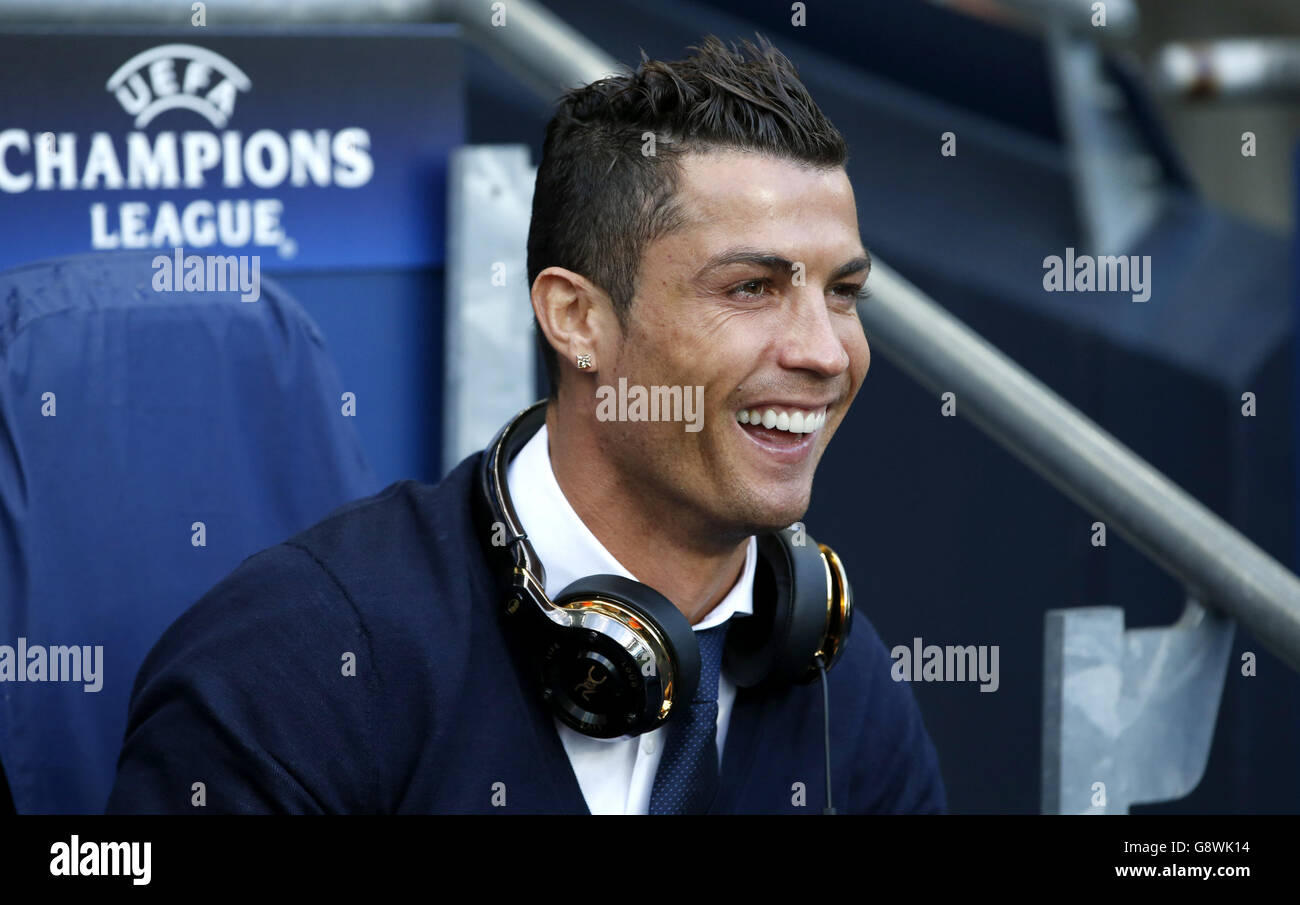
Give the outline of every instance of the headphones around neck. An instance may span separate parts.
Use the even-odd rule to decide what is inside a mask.
[[[657,728],[692,701],[700,675],[700,654],[693,630],[683,612],[650,586],[615,575],[594,575],[573,581],[552,600],[545,594],[545,570],[516,515],[506,484],[507,465],[545,422],[545,399],[512,417],[483,453],[477,470],[476,516],[490,556],[501,569],[506,624],[539,674],[541,694],[561,721],[584,735],[601,738],[631,737]],[[851,628],[851,589],[840,560],[832,550],[789,528],[759,537],[752,617],[735,619],[728,632],[723,667],[739,687],[771,687],[812,681],[818,674],[818,663],[828,670],[842,653]]]

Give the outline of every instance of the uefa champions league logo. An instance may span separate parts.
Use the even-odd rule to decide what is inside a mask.
[[[252,83],[246,74],[224,57],[207,49],[188,44],[169,44],[156,47],[135,55],[115,71],[106,84],[127,113],[133,115],[135,128],[142,128],[164,111],[178,108],[189,109],[203,116],[216,128],[224,128],[233,112],[238,92],[251,90]]]
[[[362,126],[276,129],[272,124],[247,132],[228,128],[238,102],[252,87],[250,76],[223,55],[196,45],[169,42],[133,54],[102,83],[133,122],[129,131],[34,130],[0,125],[0,197],[31,192],[113,192],[88,201],[89,248],[97,250],[158,248],[162,262],[156,291],[198,291],[211,283],[209,275],[227,274],[225,290],[239,286],[246,302],[258,299],[256,265],[234,271],[224,255],[200,283],[185,249],[272,249],[284,260],[298,256],[298,242],[283,226],[287,198],[297,189],[355,189],[368,185],[375,171],[369,132]],[[191,111],[168,120],[167,110]],[[106,68],[91,77],[98,82]]]

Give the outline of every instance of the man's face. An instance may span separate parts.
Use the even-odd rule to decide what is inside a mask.
[[[728,540],[790,525],[807,511],[815,468],[866,375],[871,355],[854,303],[870,266],[858,233],[854,196],[844,169],[810,169],[788,160],[727,150],[684,155],[678,196],[689,225],[646,246],[641,262],[637,292],[613,361],[604,356],[597,383],[615,385],[622,376],[630,386],[702,386],[702,429],[688,432],[682,422],[610,422],[600,425],[604,447],[649,505],[667,517],[684,517]]]

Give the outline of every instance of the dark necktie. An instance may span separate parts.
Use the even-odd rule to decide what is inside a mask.
[[[716,742],[719,676],[728,623],[694,633],[700,649],[701,667],[699,684],[693,700],[675,724],[668,727],[668,736],[652,789],[649,814],[696,814],[706,812],[715,797],[718,781],[718,754]]]

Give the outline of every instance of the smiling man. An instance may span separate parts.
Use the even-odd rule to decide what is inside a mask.
[[[553,470],[566,498],[616,560],[673,601],[693,622],[713,609],[739,576],[750,536],[795,523],[808,509],[815,468],[866,375],[871,355],[855,306],[870,266],[858,234],[852,189],[842,166],[822,166],[779,155],[781,136],[773,129],[766,146],[736,150],[701,143],[700,151],[675,150],[678,189],[672,200],[681,223],[643,250],[640,285],[632,303],[614,304],[605,292],[573,270],[549,266],[533,280],[534,311],[549,344],[568,365],[586,354],[591,364],[560,377],[557,397],[547,416]],[[703,430],[689,433],[673,422],[599,421],[592,402],[607,373],[636,386],[703,386]],[[822,121],[823,137],[843,160],[842,140]]]
[[[245,562],[171,627],[140,670],[110,810],[185,812],[821,813],[825,810],[860,813],[935,813],[947,807],[937,759],[908,685],[891,681],[889,656],[863,612],[852,608],[846,568],[798,524],[809,506],[816,466],[867,375],[871,354],[856,310],[871,263],[860,239],[844,141],[807,94],[788,61],[765,41],[730,50],[711,37],[682,62],[642,61],[637,71],[577,89],[562,98],[539,167],[528,249],[531,298],[553,391],[435,486],[402,481]],[[613,386],[656,401],[654,418],[625,404],[601,407]],[[690,420],[664,415],[673,402],[698,406]]]

